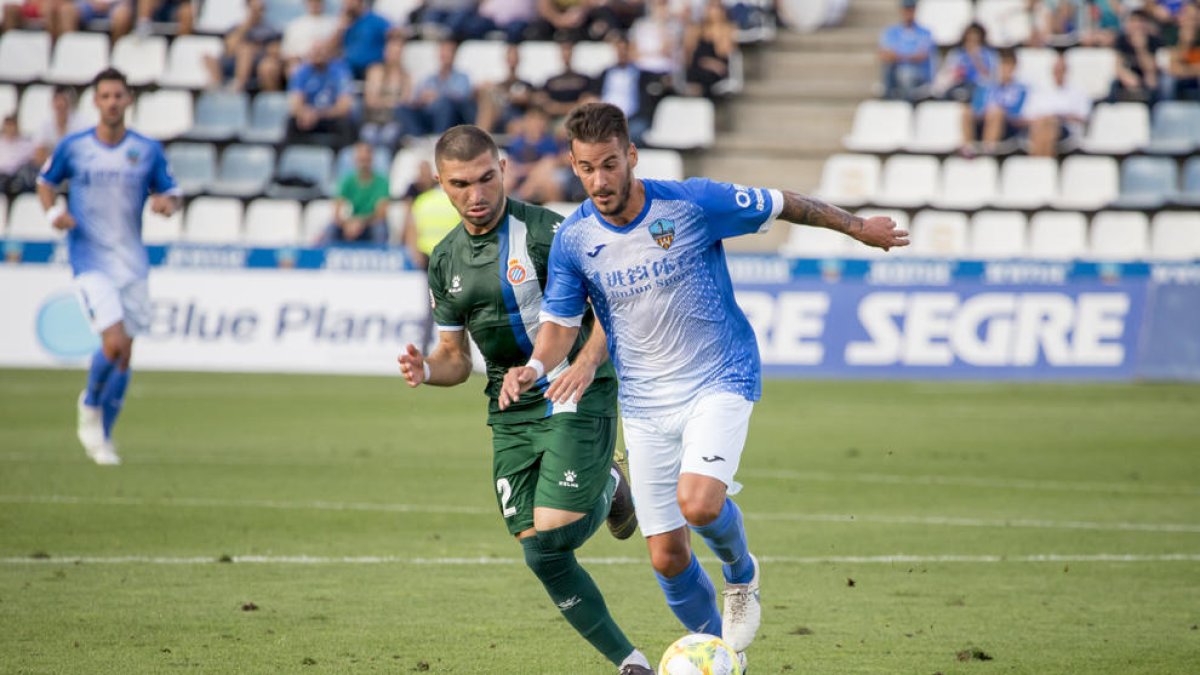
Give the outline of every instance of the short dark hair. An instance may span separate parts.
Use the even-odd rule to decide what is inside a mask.
[[[627,122],[624,113],[617,107],[609,103],[591,102],[574,107],[568,114],[565,125],[570,145],[576,140],[587,143],[603,143],[615,138],[622,148],[629,144],[629,134]]]
[[[458,125],[447,130],[438,140],[435,147],[435,161],[439,166],[444,159],[459,161],[469,161],[479,157],[483,152],[488,152],[495,158],[499,159],[499,150],[493,138],[480,127],[473,125]]]
[[[115,68],[110,67],[103,70],[97,74],[91,83],[93,87],[98,87],[102,81],[119,81],[126,90],[130,88],[125,74]]]
[[[999,49],[997,53],[1000,61],[1002,62],[1017,63],[1017,51],[1012,47],[1005,47],[1000,49]]]

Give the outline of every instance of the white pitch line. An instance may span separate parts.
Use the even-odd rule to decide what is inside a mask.
[[[767,479],[788,480],[811,482],[847,482],[902,485],[969,487],[981,488],[1044,491],[1066,491],[1077,492],[1200,496],[1200,488],[1189,486],[1174,486],[1158,484],[1121,483],[1111,482],[1088,482],[1022,479],[995,479],[964,476],[910,475],[867,473],[843,473],[808,471],[747,469],[739,472],[739,476]]]
[[[460,566],[524,565],[524,559],[495,557],[445,557],[435,558],[384,556],[329,557],[323,556],[262,556],[248,555],[222,559],[198,556],[183,557],[145,556],[68,556],[43,558],[23,557],[0,557],[0,565],[66,565],[89,564],[107,565],[130,564],[175,565],[238,564],[269,565],[381,565]],[[1006,563],[1127,563],[1200,562],[1200,553],[1148,554],[1048,554],[1025,555],[917,555],[901,554],[870,556],[835,556],[813,557],[765,556],[759,559],[764,564],[786,564],[803,565],[826,564],[922,564],[955,563],[993,564]],[[584,565],[646,565],[649,561],[635,557],[598,557],[579,559]],[[708,564],[716,560],[702,559]]]
[[[230,500],[199,498],[176,498],[148,499],[129,497],[85,497],[54,495],[44,496],[0,495],[0,503],[29,504],[179,507],[194,508],[260,508],[282,510],[300,510],[475,515],[491,515],[494,509],[468,506],[316,501]],[[1170,533],[1200,533],[1200,524],[1073,521],[1060,521],[1018,518],[1008,519],[993,519],[935,516],[780,513],[765,513],[751,512],[744,516],[751,520],[834,523],[863,523],[924,526],[1046,529]]]

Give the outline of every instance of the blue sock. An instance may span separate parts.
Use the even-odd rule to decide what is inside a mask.
[[[727,497],[721,512],[716,519],[707,525],[691,528],[701,536],[712,551],[724,563],[723,572],[727,582],[741,584],[751,582],[754,573],[753,564],[748,554],[748,549],[741,511],[732,500]]]
[[[122,407],[125,393],[131,374],[131,370],[114,369],[108,378],[100,397],[100,401],[105,437],[110,439],[113,427]]]
[[[96,407],[100,405],[101,392],[114,367],[114,363],[106,358],[102,349],[97,349],[92,358],[89,370],[84,403],[89,406]]]
[[[666,597],[667,604],[688,631],[706,633],[720,636],[721,632],[722,619],[717,607],[715,587],[693,553],[689,566],[681,574],[668,578],[656,572],[656,577]]]

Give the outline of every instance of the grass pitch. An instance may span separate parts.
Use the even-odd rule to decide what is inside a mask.
[[[80,372],[0,371],[0,672],[26,673],[245,672],[613,673],[613,669],[568,628],[525,566],[496,513],[480,379],[456,389],[410,391],[395,379],[135,373],[118,434],[123,467],[92,466],[74,440],[74,401],[84,379]],[[1176,385],[1025,385],[769,382],[754,417],[739,479],[752,549],[763,559],[764,626],[749,653],[752,673],[1195,673],[1200,654],[1200,387]],[[683,631],[665,606],[640,539],[616,543],[603,529],[580,552],[628,636],[654,660]],[[705,566],[720,578],[710,555]]]

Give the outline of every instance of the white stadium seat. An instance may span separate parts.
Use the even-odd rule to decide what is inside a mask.
[[[951,101],[925,101],[915,107],[912,139],[905,147],[906,151],[918,153],[944,153],[954,151],[962,145],[962,126],[963,104]]]
[[[265,247],[280,246],[295,246],[301,242],[301,207],[299,202],[286,199],[256,199],[250,203],[245,212],[243,240],[246,244]]]
[[[971,0],[919,0],[916,9],[916,22],[930,30],[938,46],[946,47],[958,44],[966,27],[973,21],[973,6]]]
[[[62,35],[55,44],[51,66],[45,77],[48,82],[77,85],[89,83],[99,72],[108,66],[110,43],[107,35],[96,33],[75,32]]]
[[[943,161],[940,188],[932,202],[938,209],[961,209],[968,210],[981,208],[992,202],[996,198],[999,168],[995,158],[985,156],[970,158],[952,156]]]
[[[1016,258],[1025,256],[1027,252],[1027,219],[1023,213],[1012,211],[981,211],[972,216],[969,249],[971,257],[996,259],[1003,258]]]
[[[1053,65],[1057,57],[1057,52],[1049,48],[1031,48],[1023,47],[1017,49],[1017,66],[1014,78],[1033,89],[1053,86]]]
[[[415,86],[419,86],[428,76],[434,74],[438,68],[438,45],[436,41],[428,40],[411,40],[405,43],[403,55],[403,62],[410,75]]]
[[[1117,103],[1101,103],[1094,108],[1086,137],[1081,145],[1085,151],[1095,154],[1125,154],[1130,153],[1148,144],[1150,137],[1150,122],[1148,106],[1142,103],[1132,102],[1121,102]]]
[[[604,70],[616,63],[616,55],[615,50],[611,44],[606,42],[584,41],[577,43],[573,51],[573,65],[576,71],[590,77],[597,77],[602,74]]]
[[[132,86],[144,86],[158,81],[164,73],[166,66],[167,43],[165,38],[160,36],[147,36],[127,35],[119,40],[113,48],[112,57],[112,65],[123,72]]]
[[[204,56],[220,57],[224,48],[221,39],[213,36],[185,35],[178,37],[171,43],[166,68],[159,80],[159,84],[166,87],[173,87],[199,89],[208,87],[210,76],[204,65]]]
[[[234,245],[240,243],[242,223],[243,209],[241,201],[229,198],[201,197],[192,201],[187,210],[185,217],[184,240],[193,243]]]
[[[53,86],[40,84],[27,86],[23,93],[18,108],[18,125],[22,134],[33,138],[40,129],[45,119],[50,115],[53,90]]]
[[[173,243],[182,239],[183,229],[183,209],[177,210],[171,217],[165,217],[153,212],[151,208],[151,203],[148,199],[143,210],[142,223],[142,237],[144,242],[148,244],[160,244]]]
[[[41,79],[49,68],[51,45],[50,35],[42,31],[34,31],[12,30],[0,35],[0,80],[11,82],[27,82]]]
[[[473,86],[477,86],[487,83],[504,81],[508,74],[508,70],[505,56],[506,46],[504,41],[488,40],[468,40],[461,44],[455,58],[455,66],[468,76]]]
[[[1097,210],[1104,207],[1117,198],[1119,193],[1119,165],[1113,157],[1074,155],[1066,158],[1062,163],[1060,169],[1060,186],[1059,195],[1052,203],[1057,208],[1067,210]]]
[[[1035,258],[1060,260],[1085,257],[1087,253],[1087,223],[1083,214],[1076,212],[1038,212],[1031,218],[1029,237],[1029,254]]]
[[[644,178],[664,180],[680,180],[684,178],[682,157],[677,151],[647,148],[638,150],[638,163],[635,171],[639,178]]]
[[[1093,100],[1106,98],[1109,94],[1112,83],[1116,76],[1116,52],[1108,48],[1073,47],[1065,52],[1068,85],[1081,87]]]
[[[872,201],[884,207],[917,207],[927,205],[935,196],[940,180],[940,164],[936,157],[925,155],[893,155],[883,164],[880,189]]]
[[[825,228],[806,226],[794,226],[789,228],[788,240],[782,245],[780,252],[784,255],[808,258],[833,258],[846,257],[850,251],[850,245],[853,240],[843,234]]]
[[[1145,214],[1131,211],[1109,211],[1099,213],[1092,219],[1090,243],[1090,257],[1102,260],[1129,261],[1144,259],[1149,251],[1149,224]]]
[[[715,142],[715,111],[712,101],[705,98],[668,96],[661,100],[655,112],[652,127],[645,132],[644,139],[648,145],[665,148],[684,149],[707,148]]]
[[[391,196],[399,198],[405,194],[414,180],[418,177],[421,162],[426,161],[433,165],[433,147],[429,143],[418,143],[410,144],[396,153],[391,166],[389,182]]]
[[[420,0],[376,0],[373,7],[373,11],[384,17],[394,27],[401,27],[409,25],[409,18],[413,10],[422,4]]]
[[[1052,201],[1057,195],[1058,173],[1058,165],[1055,159],[1046,157],[1035,157],[1015,156],[1007,159],[1002,165],[1000,175],[1000,190],[994,204],[1003,208],[1031,209],[1044,206]]]
[[[226,33],[244,21],[247,13],[247,4],[245,0],[205,0],[200,11],[196,26],[198,31],[206,33],[222,34]]]
[[[138,99],[135,128],[141,133],[154,139],[165,140],[182,136],[192,127],[193,117],[193,106],[192,97],[189,92],[180,90],[160,90],[141,95]]]
[[[563,68],[560,48],[556,43],[548,41],[525,41],[520,44],[519,52],[518,77],[537,87],[543,86],[546,80],[562,72]]]
[[[821,198],[836,204],[846,206],[857,206],[872,200],[879,189],[880,163],[879,158],[869,155],[835,154],[826,161],[823,167],[820,185],[817,189],[817,193]]]
[[[33,193],[23,193],[14,198],[8,220],[7,236],[16,239],[23,239],[39,241],[49,241],[63,238],[66,234],[53,228],[48,221],[37,194]],[[65,206],[65,200],[59,196],[57,203]]]
[[[892,152],[903,147],[910,141],[912,122],[912,108],[909,103],[902,101],[869,100],[860,103],[856,110],[851,133],[843,139],[843,145],[850,150],[858,152]]]
[[[975,20],[986,28],[989,44],[1000,47],[1014,46],[1023,44],[1032,36],[1032,23],[1026,0],[978,0],[975,12]]]
[[[302,242],[306,245],[314,245],[320,238],[328,226],[333,223],[334,213],[334,201],[325,199],[311,200],[305,207],[302,218],[302,230],[301,234]]]
[[[17,112],[19,99],[17,90],[15,86],[11,84],[0,84],[0,119]]]
[[[965,255],[968,249],[968,223],[967,216],[961,212],[924,210],[916,214],[912,222],[910,236],[910,245],[907,250],[907,255],[930,257],[956,257]]]
[[[393,203],[388,207],[387,216],[389,235],[389,242],[398,242],[402,241],[402,234],[406,226],[407,211],[402,203]]]
[[[1161,212],[1155,215],[1152,224],[1150,247],[1150,254],[1154,259],[1177,260],[1200,260],[1200,212],[1189,211],[1187,212]]]

